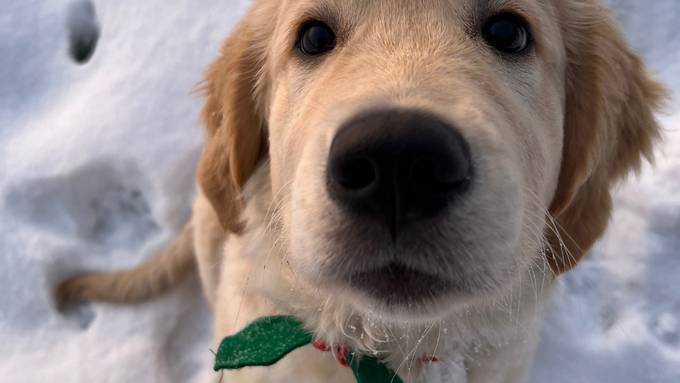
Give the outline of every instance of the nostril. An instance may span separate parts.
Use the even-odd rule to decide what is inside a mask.
[[[337,170],[334,175],[335,181],[346,190],[351,191],[357,191],[365,189],[369,187],[377,181],[378,173],[376,169],[376,166],[373,161],[366,157],[358,157],[356,158],[347,159],[339,164]]]

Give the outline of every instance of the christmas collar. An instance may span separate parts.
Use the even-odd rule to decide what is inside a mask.
[[[266,366],[271,366],[275,364],[291,352],[301,347],[311,344],[318,349],[325,351],[332,351],[320,340],[315,341],[312,335],[305,329],[300,321],[290,316],[273,316],[259,319],[253,322],[240,332],[223,340],[216,355],[214,371],[240,369],[245,367]],[[335,352],[337,359],[344,365],[351,368],[358,383],[403,383],[397,374],[386,366],[382,361],[374,357],[356,354],[344,346],[337,346],[332,348]],[[430,361],[437,361],[434,357]]]

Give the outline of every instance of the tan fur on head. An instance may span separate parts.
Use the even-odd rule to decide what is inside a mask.
[[[558,275],[573,268],[605,231],[612,211],[611,187],[631,171],[639,171],[643,159],[653,161],[653,146],[660,138],[660,130],[654,115],[666,95],[664,88],[650,78],[641,60],[630,48],[608,10],[592,1],[559,2],[567,16],[562,27],[568,60],[567,81],[567,102],[562,165],[559,184],[550,211],[556,221],[547,234],[552,251],[548,253],[551,267]]]
[[[566,99],[563,158],[557,190],[549,210],[555,221],[547,227],[546,237],[551,249],[547,254],[550,265],[557,274],[570,270],[603,233],[607,225],[612,206],[610,188],[631,170],[638,170],[643,157],[652,160],[652,145],[660,136],[653,114],[665,94],[664,89],[649,77],[639,57],[632,52],[608,10],[593,1],[581,0],[570,2],[557,2],[558,11],[565,15],[561,25],[567,58]],[[203,113],[207,134],[207,141],[199,168],[199,183],[215,209],[222,225],[227,231],[238,232],[243,228],[238,216],[243,208],[241,189],[267,150],[267,130],[265,116],[270,77],[267,72],[266,55],[275,26],[270,20],[261,24],[258,20],[271,19],[277,8],[275,2],[259,1],[253,6],[250,14],[237,26],[206,75],[204,90],[207,97]]]

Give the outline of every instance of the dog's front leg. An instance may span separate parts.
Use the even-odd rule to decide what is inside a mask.
[[[282,314],[281,310],[263,292],[266,282],[275,279],[272,275],[266,275],[257,255],[267,253],[258,247],[264,242],[258,238],[253,238],[251,233],[241,237],[234,237],[226,243],[219,281],[215,294],[214,316],[215,346],[225,337],[235,334],[259,318]],[[235,371],[227,371],[215,374],[215,382],[230,383],[355,383],[351,369],[342,366],[334,357],[332,353],[324,353],[309,345],[294,351],[273,366],[267,367],[250,367]]]
[[[351,369],[342,366],[334,357],[332,353],[324,353],[309,345],[294,351],[272,366],[268,367],[249,367],[236,371],[227,371],[217,374],[215,382],[229,383],[355,383]],[[235,295],[229,303],[219,300],[216,309],[216,339],[218,343],[222,338],[233,334],[255,319],[276,314],[276,310],[262,300],[253,300],[252,297]],[[219,313],[229,313],[224,315]]]
[[[273,366],[269,367],[255,367],[247,368],[237,371],[224,372],[223,376],[218,373],[215,382],[229,383],[355,383],[354,378],[350,369],[342,367],[330,354],[324,354],[308,346],[295,351]]]

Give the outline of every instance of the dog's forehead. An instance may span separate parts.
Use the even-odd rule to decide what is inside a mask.
[[[462,41],[466,35],[475,34],[489,16],[502,12],[509,12],[521,15],[531,25],[538,46],[542,46],[549,50],[548,56],[556,57],[560,56],[550,42],[560,40],[559,16],[562,0],[285,0],[279,9],[279,25],[284,30],[292,31],[298,29],[301,23],[314,19],[329,23],[342,34],[346,31],[362,31],[353,36],[362,36],[362,40],[368,40],[389,45],[397,41],[401,44],[406,44],[410,41],[418,46],[435,41]]]
[[[452,20],[472,14],[480,14],[501,10],[511,10],[522,14],[529,18],[535,18],[552,14],[556,3],[563,0],[286,0],[281,8],[283,15],[296,15],[304,17],[340,17],[356,21],[366,18],[375,20],[375,15],[386,21],[401,21],[425,18],[429,20],[445,19]]]
[[[273,46],[281,52],[288,49],[302,23],[311,20],[320,20],[331,25],[355,57],[366,55],[388,56],[393,51],[418,53],[423,57],[456,58],[461,51],[472,52],[470,37],[478,36],[485,21],[494,14],[508,12],[520,15],[529,23],[535,43],[537,55],[544,63],[560,71],[563,66],[564,56],[562,41],[562,24],[568,22],[561,19],[561,10],[567,0],[286,0],[278,4],[278,33]],[[282,60],[271,64],[275,67],[285,64]],[[289,57],[284,54],[272,57]]]

